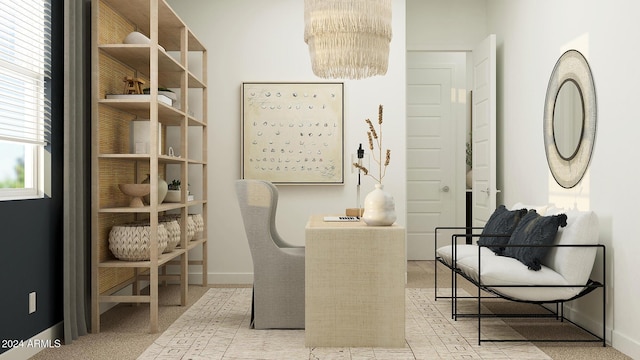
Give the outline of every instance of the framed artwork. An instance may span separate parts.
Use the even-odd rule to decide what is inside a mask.
[[[344,184],[344,175],[343,117],[344,113],[343,95],[344,83],[242,83],[242,178],[267,180],[277,184]]]

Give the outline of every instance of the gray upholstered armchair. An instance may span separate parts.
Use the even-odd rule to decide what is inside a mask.
[[[305,312],[305,248],[288,244],[279,236],[275,224],[275,220],[278,197],[277,188],[270,182],[258,180],[237,180],[236,185],[236,191],[253,262],[254,276],[251,327],[257,329],[281,328],[298,329],[304,328]]]

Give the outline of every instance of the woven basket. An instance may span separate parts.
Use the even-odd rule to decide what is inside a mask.
[[[187,219],[187,240],[190,241],[194,239],[196,232],[197,226],[192,216],[189,215]]]
[[[168,236],[167,241],[167,245],[163,253],[167,253],[173,251],[177,246],[180,242],[180,236],[181,232],[180,225],[177,220],[173,218],[159,217],[158,222],[164,226]],[[130,223],[131,225],[146,226],[150,226],[149,220],[143,220],[138,222]]]
[[[194,239],[196,233],[197,227],[196,223],[190,214],[187,218],[187,224],[186,228],[187,234],[187,241],[190,241]],[[181,220],[181,215],[177,214],[169,214],[163,216],[158,220],[162,222],[176,220],[179,224]]]
[[[175,220],[170,220],[172,221],[161,222],[164,226],[168,233],[168,237],[167,246],[164,252],[169,252],[173,251],[180,242],[180,238],[181,232],[180,224]]]
[[[194,221],[196,226],[195,237],[196,238],[200,238],[203,236],[204,228],[204,220],[202,214],[194,214],[190,215]]]
[[[150,239],[151,231],[149,225],[139,224],[124,224],[112,226],[109,236],[109,248],[117,259],[131,261],[142,261],[150,259]],[[157,237],[158,243],[158,254],[162,253],[167,248],[168,233],[163,224],[159,224]]]

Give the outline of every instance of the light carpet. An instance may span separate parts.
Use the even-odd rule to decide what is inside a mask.
[[[477,346],[477,320],[452,320],[450,302],[446,300],[434,301],[434,290],[426,288],[410,288],[406,290],[406,345],[402,348],[305,348],[304,330],[254,330],[249,328],[252,288],[212,288],[165,331],[138,359],[142,360],[159,359],[226,359],[230,360],[285,359],[348,359],[352,360],[369,359],[550,359],[545,353],[530,343],[485,343],[481,346]],[[482,336],[518,338],[520,335],[498,319],[486,320],[486,333]]]

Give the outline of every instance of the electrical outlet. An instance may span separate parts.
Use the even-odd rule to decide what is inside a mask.
[[[29,294],[29,314],[36,312],[36,292],[32,292],[30,293]]]

